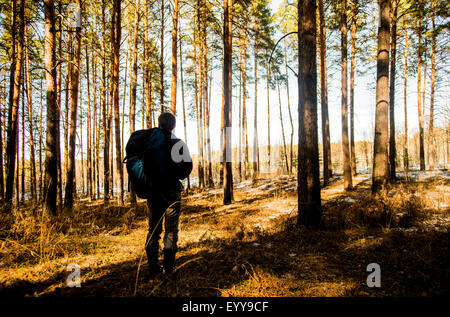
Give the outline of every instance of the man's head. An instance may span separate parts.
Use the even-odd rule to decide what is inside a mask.
[[[173,131],[175,128],[176,124],[176,120],[175,116],[171,113],[167,112],[165,112],[161,114],[158,119],[158,124],[159,128],[164,129],[171,131]]]

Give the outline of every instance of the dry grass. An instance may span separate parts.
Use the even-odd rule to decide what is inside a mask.
[[[183,199],[177,264],[180,268],[174,278],[161,277],[155,280],[146,280],[147,264],[141,268],[136,284],[136,275],[147,232],[146,207],[142,201],[137,208],[108,206],[88,203],[78,204],[72,214],[64,214],[50,222],[40,218],[38,210],[24,210],[4,217],[1,223],[0,259],[0,294],[35,296],[58,295],[132,296],[135,292],[137,296],[426,296],[449,293],[449,272],[443,268],[448,267],[449,225],[449,201],[448,182],[437,179],[406,184],[399,182],[388,191],[376,197],[371,196],[367,176],[358,176],[355,190],[344,194],[340,180],[323,190],[323,229],[311,231],[296,226],[297,210],[296,206],[295,179],[286,177],[259,180],[256,184],[236,185],[234,204],[222,206],[221,189],[193,193]],[[370,289],[365,283],[367,275],[366,266],[374,261],[382,266],[382,288]],[[70,263],[78,263],[82,270],[82,288],[69,288],[65,286],[66,266]]]

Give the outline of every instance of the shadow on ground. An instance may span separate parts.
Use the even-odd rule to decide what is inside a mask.
[[[137,283],[136,278],[140,258],[98,268],[88,277],[82,275],[82,284],[80,288],[65,287],[66,272],[58,273],[41,283],[31,283],[24,280],[13,281],[10,286],[0,289],[0,296],[16,295],[21,296],[151,296],[171,297],[180,296],[390,296],[441,296],[450,294],[449,250],[450,240],[448,231],[421,231],[389,230],[385,228],[358,228],[354,230],[324,230],[312,231],[295,226],[296,216],[282,218],[275,226],[276,230],[245,232],[241,235],[228,238],[214,238],[188,244],[178,251],[177,265],[182,266],[174,277],[159,277],[153,280],[147,278],[148,271],[145,258],[140,268]],[[366,269],[369,263],[378,263],[381,268],[381,288],[369,288],[366,283],[369,273]],[[361,183],[349,196],[356,199],[368,192],[367,183]],[[324,212],[333,209],[331,205],[324,204]]]

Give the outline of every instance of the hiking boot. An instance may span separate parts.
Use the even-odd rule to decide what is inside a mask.
[[[174,250],[168,249],[164,249],[164,258],[163,263],[164,273],[166,274],[170,274],[174,271],[175,267],[175,257],[176,251]]]
[[[160,264],[159,265],[158,257],[159,245],[153,245],[151,246],[150,246],[146,249],[148,262],[150,272],[149,275],[150,278],[154,278],[158,274],[162,273],[162,268]]]
[[[153,279],[163,272],[163,270],[162,266],[158,263],[154,263],[151,265],[149,265],[149,272],[148,277],[149,279]]]

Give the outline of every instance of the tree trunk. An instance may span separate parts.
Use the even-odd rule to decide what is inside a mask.
[[[1,105],[0,112],[0,200],[1,202],[4,198],[4,183],[3,162],[3,156],[4,152],[3,147],[4,142],[3,138],[4,132],[3,124],[5,121],[4,111],[3,111],[6,107],[6,77],[3,69],[4,86],[0,84],[0,101],[1,99],[0,107]]]
[[[143,81],[144,100],[142,103],[142,128],[143,130],[146,122],[148,129],[151,124],[148,116],[151,107],[150,102],[151,98],[150,97],[151,75],[149,70],[149,66],[148,31],[148,4],[146,0],[144,2],[144,35],[143,52],[144,58]]]
[[[436,37],[435,18],[435,14],[433,10],[432,19],[432,40],[431,47],[432,45],[431,68],[431,77],[430,108],[429,131],[429,169],[434,170],[435,159],[434,142],[434,101],[436,69],[436,61],[435,63],[436,55]]]
[[[68,165],[68,153],[69,125],[70,93],[71,78],[72,70],[73,66],[71,62],[69,62],[73,60],[73,45],[72,32],[69,32],[68,36],[67,49],[67,58],[68,64],[67,62],[66,85],[65,106],[64,129],[64,170],[65,176],[67,175]],[[64,180],[67,182],[67,179]]]
[[[390,60],[390,65],[389,106],[389,165],[390,171],[389,175],[391,181],[396,179],[396,154],[395,131],[395,87],[396,65],[397,24],[397,6],[398,0],[391,0],[391,8],[392,12],[391,19],[391,45],[390,49],[391,53]]]
[[[269,172],[270,170],[270,157],[271,155],[270,150],[271,146],[270,141],[270,84],[270,67],[271,66],[267,65],[267,78],[266,82],[267,100],[267,128],[268,134],[268,162]],[[283,137],[284,135],[284,130],[283,132]]]
[[[36,188],[37,186],[36,172],[35,149],[34,142],[33,113],[32,104],[33,106],[32,99],[32,85],[30,69],[29,60],[28,41],[28,37],[25,37],[26,63],[25,61],[26,73],[27,100],[28,112],[28,117],[30,140],[30,166],[31,174],[30,172],[31,179],[30,183],[31,197],[33,202],[35,203],[37,198]],[[3,182],[3,179],[0,180]]]
[[[284,152],[286,168],[286,172],[289,173],[289,165],[288,161],[287,148],[285,139],[284,122],[283,124],[282,110],[281,97],[279,83],[277,83],[278,96],[279,102],[279,108],[280,120],[281,124],[282,136]]]
[[[350,139],[351,141],[350,146],[351,162],[351,166],[352,176],[356,176],[356,166],[355,145],[354,122],[354,94],[355,72],[355,66],[356,44],[356,32],[357,24],[358,4],[357,0],[353,0],[352,9],[351,27],[352,31],[351,36],[351,60],[350,83]]]
[[[178,38],[177,34],[178,28],[178,0],[174,0],[173,18],[172,33],[172,73],[171,96],[171,112],[176,116],[176,103],[177,83],[177,42]]]
[[[404,165],[404,170],[406,178],[407,178],[408,169],[409,167],[408,140],[408,131],[407,108],[407,89],[408,67],[408,42],[407,27],[405,26],[405,41],[404,64],[404,115],[405,119],[404,126],[404,161],[403,159]]]
[[[197,129],[197,133],[198,155],[197,159],[198,179],[198,184],[199,188],[204,188],[205,186],[204,174],[203,161],[203,145],[202,138],[200,109],[201,107],[201,94],[202,90],[199,87],[199,82],[198,78],[200,74],[198,62],[199,60],[197,53],[197,46],[196,33],[194,30],[194,61],[195,59],[194,66],[194,76],[195,98],[196,115]]]
[[[289,116],[291,129],[290,138],[290,161],[289,173],[290,175],[293,171],[293,142],[294,128],[290,102],[289,83],[289,79],[287,65],[287,52],[286,48],[285,39],[284,40],[284,53],[285,66],[286,82],[287,102]]]
[[[93,148],[93,166],[92,170],[93,176],[93,195],[94,199],[99,199],[98,176],[98,167],[99,163],[98,156],[98,145],[100,137],[98,133],[97,116],[97,90],[96,75],[97,77],[95,56],[94,54],[92,59],[93,63],[93,120],[93,126],[92,124],[93,132],[92,144]]]
[[[184,132],[185,142],[187,143],[188,138],[187,137],[187,131],[186,116],[185,107],[184,90],[183,69],[182,46],[182,42],[180,37],[179,50],[180,48],[179,60],[180,58],[180,76],[181,88],[182,106],[183,114]],[[187,180],[187,190],[190,190],[190,178],[188,175]],[[180,28],[181,30],[181,26],[179,26]]]
[[[349,145],[348,128],[347,82],[347,13],[346,15],[347,0],[341,0],[341,84],[342,82],[341,90],[341,94],[342,138],[343,169],[344,179],[344,189],[348,190],[352,189],[352,180],[351,161]]]
[[[104,168],[104,176],[103,180],[104,184],[104,201],[106,204],[109,200],[109,181],[110,173],[109,158],[110,136],[108,114],[108,109],[106,91],[107,82],[106,81],[106,47],[105,49],[106,41],[106,35],[105,6],[105,0],[102,0],[102,40],[101,47],[102,69],[102,101],[103,123],[104,152],[103,158],[104,160],[103,164]]]
[[[224,61],[223,76],[224,102],[224,110],[223,108],[225,133],[224,144],[224,158],[226,159],[224,169],[224,183],[223,181],[224,196],[223,201],[224,205],[230,204],[233,200],[233,190],[232,167],[232,163],[227,154],[231,152],[231,126],[232,88],[231,84],[232,66],[232,12],[233,0],[224,0],[224,28],[223,37]]]
[[[310,228],[318,228],[321,222],[321,217],[322,211],[321,207],[320,186],[319,159],[318,142],[317,119],[317,79],[316,56],[317,52],[316,43],[316,1],[312,0],[298,1],[298,56],[299,60],[298,79],[298,106],[299,130],[298,163],[298,206],[299,212],[298,221],[298,225],[304,225]]]
[[[18,41],[15,40],[16,16],[15,2],[13,2],[13,30],[12,34],[13,40],[13,44],[11,66],[10,97],[9,99],[8,122],[8,127],[6,153],[6,188],[5,199],[7,203],[12,203],[14,182],[14,177],[16,161],[18,126],[18,114],[20,91],[20,86],[22,75],[24,36],[25,23],[24,14],[24,0],[20,1]]]
[[[332,168],[331,161],[331,151],[330,142],[329,121],[328,109],[327,86],[327,80],[326,49],[326,31],[324,13],[323,0],[318,0],[319,10],[319,18],[320,22],[319,33],[320,55],[320,84],[321,108],[323,155],[323,170],[324,186],[328,186],[330,181]]]
[[[161,113],[165,112],[164,111],[164,58],[164,30],[165,26],[164,19],[165,19],[164,15],[165,11],[164,4],[164,0],[161,0],[161,30],[160,57],[160,101]]]
[[[418,72],[417,79],[418,77],[417,86],[418,111],[419,125],[419,149],[420,169],[421,171],[425,170],[424,147],[424,124],[423,111],[422,107],[423,107],[421,99],[421,94],[422,62],[422,54],[423,50],[422,41],[422,30],[423,8],[423,4],[422,0],[419,0],[419,19],[418,24],[419,22],[418,29],[418,56],[417,60]]]
[[[22,79],[22,104],[21,119],[22,141],[22,149],[21,153],[22,157],[22,163],[21,184],[21,192],[22,190],[21,200],[24,204],[25,202],[25,173],[26,175],[25,168],[25,90],[26,92],[25,84],[25,80]],[[22,73],[23,75],[25,72],[23,68]]]
[[[254,125],[253,148],[253,177],[252,177],[254,182],[256,181],[258,177],[259,155],[258,143],[257,126],[257,92],[258,74],[257,70],[258,64],[257,58],[258,52],[256,46],[257,35],[257,31],[256,30],[255,38],[255,42],[254,63],[254,73],[255,89],[254,116]]]
[[[138,46],[138,41],[139,19],[140,16],[139,11],[140,0],[136,1],[134,28],[132,58],[132,63],[131,86],[129,112],[130,132],[130,136],[135,130],[135,112],[136,108],[137,86],[137,78],[138,66],[137,68],[138,56],[137,52]],[[131,205],[136,205],[137,200],[135,192],[133,186],[130,186]]]
[[[81,41],[81,27],[76,27],[75,36],[75,41],[73,65],[71,74],[70,89],[70,125],[69,138],[68,161],[68,167],[66,179],[64,207],[72,210],[74,194],[76,192],[75,177],[75,149],[77,120],[78,102],[79,79],[80,73],[80,63]],[[80,7],[81,11],[81,0],[78,0],[77,3]]]
[[[56,56],[55,33],[55,9],[53,0],[45,0],[44,4],[45,22],[45,73],[47,97],[46,107],[47,109],[47,127],[45,153],[45,165],[44,198],[44,211],[49,214],[56,215],[57,208],[56,204],[57,186],[57,160],[56,156],[58,144],[56,136],[57,130],[58,112],[56,100],[56,73],[55,62]]]
[[[91,150],[92,146],[91,141],[91,106],[90,91],[89,68],[89,59],[88,48],[86,45],[85,49],[86,55],[86,65],[87,87],[87,99],[88,97],[87,104],[88,108],[87,115],[87,142],[86,147],[87,147],[86,151],[87,161],[87,189],[89,200],[93,200],[92,177],[92,154]]]
[[[39,200],[43,200],[44,196],[43,195],[44,190],[43,189],[43,177],[44,174],[43,170],[42,157],[43,148],[42,150],[43,144],[43,135],[42,131],[43,121],[43,80],[44,74],[41,78],[40,83],[40,101],[39,122]],[[60,177],[59,179],[60,183],[62,181]]]
[[[63,40],[62,23],[62,19],[59,19],[59,23],[58,26],[60,30],[59,34],[58,53],[57,83],[57,116],[58,120],[57,125],[57,131],[56,136],[58,145],[56,154],[57,158],[57,205],[58,207],[63,205],[62,182],[62,176],[61,155],[60,138],[61,140],[60,131],[60,118],[62,106],[62,58],[62,46]],[[59,3],[58,8],[58,14],[62,14],[62,5],[63,4]]]
[[[243,89],[242,112],[242,122],[243,134],[244,156],[244,178],[247,178],[249,174],[248,172],[249,168],[249,148],[248,144],[247,123],[247,102],[246,104],[247,96],[247,60],[248,38],[247,22],[248,20],[248,11],[246,11],[245,14],[244,37],[243,58]]]
[[[121,147],[120,121],[119,106],[120,101],[119,88],[119,72],[121,32],[121,0],[114,0],[113,20],[114,19],[112,27],[114,52],[113,57],[114,70],[113,73],[113,91],[114,97],[113,101],[114,113],[115,138],[116,154],[116,166],[119,180],[119,201],[120,205],[124,205],[123,176],[123,171]]]
[[[379,0],[380,12],[380,22],[378,30],[377,76],[376,95],[375,129],[374,148],[373,172],[372,181],[372,192],[375,193],[381,190],[386,184],[389,176],[388,161],[388,143],[389,139],[388,128],[389,100],[389,61],[390,13],[390,9],[389,0]]]

